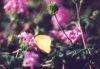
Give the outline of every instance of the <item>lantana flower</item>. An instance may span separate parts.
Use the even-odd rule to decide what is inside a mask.
[[[36,46],[34,38],[32,34],[30,33],[23,32],[17,36],[22,39],[24,43],[30,46],[30,47],[35,49],[36,50],[37,50],[37,46]]]
[[[66,34],[66,35],[62,31],[56,31],[56,30],[54,30],[50,32],[50,35],[53,38],[60,41],[61,42],[65,44],[69,44],[70,40],[72,41],[72,43],[78,43],[78,39],[80,39],[82,34],[79,27],[75,27],[72,30],[68,30],[68,31],[67,30],[64,30]],[[66,36],[66,35],[68,35]],[[68,38],[70,38],[68,39]],[[69,40],[70,39],[70,40]]]
[[[18,13],[18,14],[21,13],[26,13],[27,15],[28,11],[28,0],[4,0],[4,6],[5,12],[9,14]]]
[[[60,25],[62,28],[66,28],[66,27],[70,23],[70,20],[71,20],[71,14],[69,9],[66,8],[62,6],[60,7],[59,7],[58,11],[56,13],[54,16],[52,16],[51,21],[52,21],[52,25],[53,25],[54,29],[59,29],[60,27],[59,27],[59,24],[60,24]],[[58,24],[58,23],[60,23]],[[56,16],[56,17],[55,17]]]
[[[50,53],[51,49],[51,38],[47,35],[38,35],[34,37],[31,33],[22,32],[22,33],[17,36],[22,39],[24,43],[28,45],[30,48],[31,49],[36,50],[34,51],[39,51],[40,50],[45,53],[48,53],[46,54]],[[45,42],[47,43],[44,43]]]
[[[24,53],[24,57],[23,64],[24,67],[31,67],[29,68],[34,69],[34,65],[35,67],[38,63],[38,58],[39,58],[38,54],[37,54],[33,52],[28,52],[28,51]]]

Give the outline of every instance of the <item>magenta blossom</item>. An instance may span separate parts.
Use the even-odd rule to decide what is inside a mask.
[[[0,45],[5,44],[3,45],[7,44],[7,38],[4,34],[0,34]]]
[[[47,4],[52,3],[54,3],[58,6],[62,6],[62,0],[44,0]]]
[[[72,41],[72,43],[78,43],[78,39],[80,39],[82,34],[80,30],[79,27],[75,27],[72,30],[67,31],[65,30],[66,35],[62,31],[56,31],[55,30],[50,32],[50,36],[53,37],[54,39],[59,40],[61,42],[65,44],[69,44],[70,41],[69,40],[70,39]],[[68,38],[66,37],[67,34]],[[68,39],[68,38],[70,38]]]
[[[4,4],[6,4],[4,6],[5,12],[9,14],[17,13],[20,14],[18,13],[23,13],[28,14],[28,6],[27,8],[28,4],[27,5],[28,1],[29,0],[4,0]]]
[[[69,9],[66,8],[62,6],[60,7],[59,8],[55,15],[53,17],[52,15],[52,20],[51,18],[54,29],[59,29],[59,25],[60,24],[61,27],[64,28],[70,23],[71,18],[71,14],[69,10]],[[59,22],[59,24],[57,23]],[[56,16],[56,17],[55,18],[55,16]],[[56,20],[56,18],[57,18],[57,19]],[[57,22],[57,20],[58,20],[58,21]]]
[[[22,39],[24,43],[30,46],[32,47],[30,48],[35,48],[33,49],[37,50],[37,46],[36,46],[34,38],[32,34],[30,33],[23,32],[17,36]]]
[[[23,66],[26,67],[31,67],[29,68],[34,69],[34,66],[38,64],[38,58],[39,58],[38,54],[37,54],[33,52],[25,52],[24,55]]]

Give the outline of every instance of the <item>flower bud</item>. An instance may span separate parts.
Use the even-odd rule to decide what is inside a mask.
[[[62,4],[62,0],[44,0],[47,4],[51,3],[55,3],[57,6],[61,6]]]
[[[54,15],[56,12],[58,8],[57,7],[55,3],[49,3],[47,9],[49,14]]]

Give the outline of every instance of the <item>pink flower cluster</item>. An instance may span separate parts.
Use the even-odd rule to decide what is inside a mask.
[[[81,35],[82,34],[80,30],[79,27],[75,27],[72,30],[67,31],[65,30],[66,35],[62,31],[56,31],[54,30],[50,32],[50,36],[53,37],[54,39],[59,40],[60,42],[63,42],[64,44],[69,44],[69,39],[72,41],[72,43],[79,43],[77,42],[79,38],[81,38]],[[67,34],[68,38],[66,37]],[[68,39],[68,38],[70,38]]]
[[[33,52],[35,51],[30,52],[28,51],[27,50],[24,54],[23,66],[26,67],[31,67],[29,68],[33,69],[36,64],[37,66],[37,61],[39,56],[37,56],[39,55]],[[19,35],[17,36],[22,39],[24,43],[32,47],[31,48],[32,50],[32,48],[36,51],[37,51],[37,47],[35,43],[33,35],[30,33],[23,32]]]
[[[38,63],[37,61],[39,57],[38,54],[37,54],[33,52],[28,52],[28,51],[24,53],[24,57],[23,64],[24,67],[31,67],[29,68],[34,69],[34,66],[38,64]]]
[[[4,4],[6,4],[4,6],[5,12],[9,14],[17,12],[15,13],[26,13],[27,15],[28,11],[28,7],[27,6],[28,0],[4,0]]]
[[[71,20],[71,13],[70,12],[69,9],[66,8],[62,6],[60,7],[59,7],[58,11],[56,13],[54,16],[53,15],[51,20],[52,21],[52,25],[53,25],[54,29],[59,29],[59,24],[60,24],[60,25],[62,28],[66,28],[67,25],[70,23],[70,20]],[[55,17],[55,16],[57,16]],[[58,23],[60,23],[58,24]],[[57,17],[57,18],[56,18]],[[58,21],[57,20],[58,20]]]
[[[30,46],[34,46],[35,45],[33,37],[34,36],[30,33],[23,32],[17,36],[20,38],[22,38],[23,42],[29,45]]]
[[[0,34],[0,45],[5,44],[7,44],[7,38],[4,34]]]

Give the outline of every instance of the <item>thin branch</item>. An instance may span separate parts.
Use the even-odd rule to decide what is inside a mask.
[[[66,68],[65,67],[65,65],[63,63],[62,69]]]
[[[92,69],[92,67],[89,63],[89,69]]]
[[[80,8],[81,4],[78,8],[78,3],[75,2],[75,0],[73,0],[73,4],[74,3],[76,7],[77,19],[78,25],[79,23],[80,30],[82,34],[83,35],[81,35],[84,47],[84,49],[87,49],[86,43],[84,37],[82,28],[80,22],[80,10],[81,6]],[[89,49],[85,52],[88,54],[91,54],[90,50]],[[92,69],[92,67],[90,63],[89,65],[89,69]]]
[[[54,15],[60,28],[65,35],[68,39],[73,46],[73,43],[71,39],[70,39],[62,28],[60,24],[56,15],[57,14]],[[51,0],[50,3],[53,3],[53,0]]]
[[[16,58],[18,58],[19,52],[21,50],[18,50],[16,54]]]
[[[82,34],[83,35],[81,35],[84,47],[84,49],[88,49],[87,48],[84,36],[82,28],[80,22],[80,6],[79,8],[77,3],[75,3],[77,15],[77,20],[80,30]],[[88,52],[86,53],[91,54],[89,50],[86,51]]]
[[[84,48],[87,49],[87,48],[84,37],[82,28],[80,24],[80,13],[79,15],[80,10],[79,10],[77,2],[76,4],[75,2],[77,14],[77,21],[79,25],[80,29],[80,30],[82,34],[81,37],[82,35],[83,45],[84,43]]]
[[[73,43],[71,39],[70,39],[62,28],[60,24],[56,15],[55,13],[55,17],[60,28],[65,35],[73,46]]]

